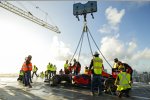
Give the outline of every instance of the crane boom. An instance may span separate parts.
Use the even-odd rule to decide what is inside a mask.
[[[16,14],[29,20],[33,22],[46,28],[57,33],[61,33],[60,32],[57,26],[50,25],[50,24],[34,16],[29,12],[27,12],[13,5],[8,2],[4,1],[0,1],[0,7],[1,7],[7,10]]]

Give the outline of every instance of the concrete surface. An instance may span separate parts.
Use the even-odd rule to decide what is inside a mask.
[[[90,91],[89,89],[76,87],[66,86],[61,85],[56,87],[53,87],[48,84],[49,83],[44,83],[42,79],[40,78],[33,78],[32,88],[24,87],[21,83],[17,81],[17,77],[9,77],[11,78],[5,77],[0,77],[0,100],[120,100],[120,98],[117,97],[113,95],[104,94],[104,93],[100,96],[91,96]],[[121,100],[150,100],[150,85],[140,84],[134,84],[132,89],[131,92],[131,97],[129,98],[122,97]]]

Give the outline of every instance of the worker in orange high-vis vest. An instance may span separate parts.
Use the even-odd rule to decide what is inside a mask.
[[[22,66],[22,70],[23,70],[25,74],[24,75],[24,80],[25,86],[29,86],[29,88],[32,88],[31,83],[30,85],[31,79],[30,81],[31,77],[32,65],[31,61],[32,57],[33,56],[29,55],[26,60],[23,64]]]

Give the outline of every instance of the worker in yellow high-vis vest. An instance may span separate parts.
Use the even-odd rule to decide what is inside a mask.
[[[55,72],[54,66],[55,65],[51,64],[51,74],[53,78],[54,74],[54,70]]]
[[[55,64],[54,67],[54,75],[56,75],[57,68]]]
[[[35,64],[32,70],[33,74],[32,72],[32,79],[35,73],[36,77],[38,77],[37,72],[38,68],[36,66]]]
[[[64,65],[64,70],[65,74],[69,74],[69,69],[68,71],[69,66],[68,61],[67,59],[66,62]]]
[[[117,77],[115,81],[115,85],[117,86],[117,93],[118,97],[120,97],[121,98],[124,93],[126,97],[129,97],[129,91],[131,88],[131,82],[130,78],[131,80],[131,75],[127,73],[122,63],[121,63],[119,67],[117,68],[121,71],[120,72]]]
[[[91,63],[89,69],[90,71],[92,68],[91,82],[91,95],[93,95],[94,97],[95,93],[95,88],[99,87],[98,88],[98,95],[101,95],[102,93],[102,87],[101,78],[103,67],[103,60],[99,57],[99,53],[97,52],[95,52],[93,59],[92,58]]]
[[[17,80],[17,81],[21,80],[19,81],[23,81],[24,73],[22,70],[20,70],[18,79]]]
[[[48,62],[47,69],[48,75],[48,79],[50,79],[51,75],[51,66],[50,68],[51,64],[49,63]]]
[[[86,65],[84,72],[84,74],[88,74],[89,70],[87,66]]]

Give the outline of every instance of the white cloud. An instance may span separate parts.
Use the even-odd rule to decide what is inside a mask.
[[[109,24],[116,26],[117,25],[121,22],[121,20],[125,13],[125,10],[123,9],[120,11],[119,12],[116,8],[112,8],[110,5],[110,7],[106,9],[105,14]]]
[[[64,61],[71,58],[72,53],[71,52],[69,47],[63,42],[57,39],[59,38],[55,36],[56,37],[53,37],[50,49],[51,53],[52,56],[57,60],[64,60]]]
[[[70,44],[67,44],[60,40],[59,39],[57,36],[54,36],[50,45],[50,56],[52,63],[57,64],[55,65],[59,66],[58,68],[58,72],[62,67],[63,69],[63,66],[66,60],[69,60],[70,61],[72,57],[74,52],[71,51],[70,46],[67,46]],[[81,64],[81,73],[83,73],[84,69],[85,66],[89,66],[90,62],[92,58],[91,54],[83,53],[81,52],[80,56],[79,61]],[[78,59],[78,52],[74,57],[77,61]],[[70,62],[73,63],[73,62],[74,61]]]
[[[111,6],[109,7],[105,10],[105,14],[107,21],[107,23],[101,26],[103,27],[100,27],[99,32],[103,34],[109,34],[110,36],[110,34],[117,37],[119,36],[119,23],[121,23],[121,21],[125,13],[125,9],[120,10],[120,11],[115,8],[112,8]]]
[[[128,50],[127,50],[129,54],[133,53],[137,46],[137,45],[134,41],[130,41],[132,42],[129,42],[128,46]]]
[[[116,57],[121,57],[121,55],[125,52],[124,48],[124,44],[119,40],[118,40],[114,37],[104,37],[101,42],[101,47],[100,48],[102,49],[100,49],[104,54],[106,57],[107,58],[109,59],[107,60],[111,60],[115,58]]]
[[[111,64],[113,64],[113,60],[114,58],[118,58],[120,61],[130,64],[133,68],[134,69],[138,70],[139,71],[145,71],[149,70],[148,67],[143,68],[142,66],[141,68],[141,64],[145,64],[149,64],[150,56],[150,50],[149,48],[145,48],[145,49],[140,51],[136,49],[138,46],[135,40],[130,41],[126,46],[125,44],[127,43],[122,43],[124,42],[118,39],[119,38],[111,37],[103,37],[102,42],[101,40],[101,45],[100,50],[101,50],[103,54]],[[145,65],[147,66],[149,65]],[[107,66],[106,68],[108,68]]]
[[[146,48],[142,51],[139,51],[135,53],[137,54],[133,55],[132,59],[134,60],[138,60],[138,61],[142,60],[146,59],[144,60],[150,59],[150,49]]]
[[[110,27],[106,24],[102,25],[102,27],[98,30],[102,33],[111,33]]]

